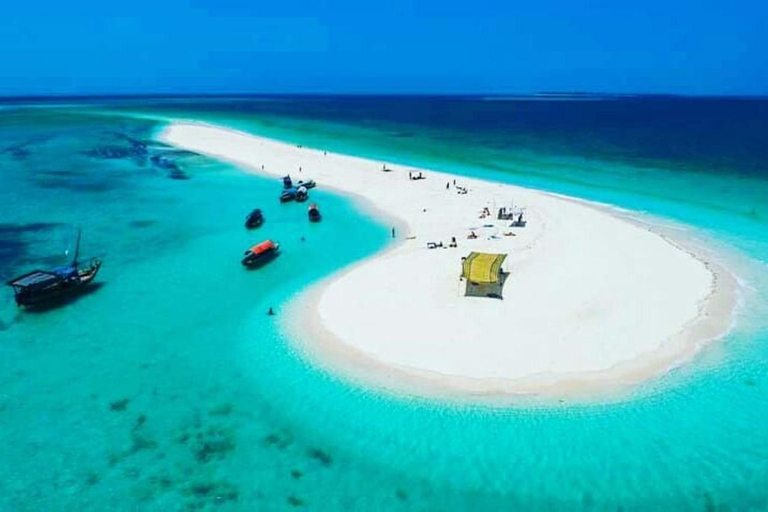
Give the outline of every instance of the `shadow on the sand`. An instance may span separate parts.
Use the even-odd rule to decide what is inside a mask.
[[[493,298],[503,300],[503,288],[506,281],[509,276],[509,272],[499,272],[499,280],[495,283],[485,283],[481,284],[468,282],[465,289],[465,296],[482,297]]]

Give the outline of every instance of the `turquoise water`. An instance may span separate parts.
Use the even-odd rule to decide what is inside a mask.
[[[766,180],[758,153],[750,164],[732,155],[722,159],[738,178],[713,164],[713,157],[686,160],[678,154],[643,155],[637,150],[594,153],[533,129],[527,143],[501,149],[466,132],[430,127],[369,112],[362,125],[337,114],[300,118],[285,112],[232,112],[217,102],[170,105],[119,108],[157,115],[200,118],[309,145],[526,184],[637,209],[694,225],[715,243],[739,252],[742,275],[752,289],[734,332],[683,369],[649,383],[617,403],[524,403],[506,410],[396,398],[361,389],[312,367],[298,356],[265,313],[271,305],[280,313],[282,304],[308,284],[385,246],[389,231],[349,201],[318,190],[312,194],[324,210],[325,222],[309,226],[303,208],[276,203],[278,184],[200,156],[175,154],[187,179],[177,179],[139,154],[104,159],[104,148],[131,148],[124,135],[147,142],[161,125],[153,121],[59,109],[8,111],[0,115],[0,164],[0,271],[3,278],[39,265],[55,263],[72,236],[72,224],[83,226],[85,254],[103,254],[102,287],[61,309],[36,314],[16,312],[7,289],[0,310],[0,444],[0,510],[521,510],[768,509],[767,294],[768,232],[765,228]],[[282,242],[285,254],[259,272],[243,272],[238,258],[244,248],[266,236]],[[256,234],[242,229],[243,214],[255,206],[264,207],[267,224]]]

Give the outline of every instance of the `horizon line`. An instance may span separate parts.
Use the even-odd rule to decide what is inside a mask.
[[[378,97],[406,98],[431,97],[457,98],[554,97],[609,97],[621,99],[641,98],[742,99],[768,99],[768,94],[702,94],[656,93],[606,92],[576,91],[501,92],[484,93],[480,92],[450,93],[426,92],[287,92],[283,93],[239,92],[218,93],[206,92],[193,92],[183,93],[161,92],[119,93],[79,93],[12,95],[0,94],[0,101],[67,99],[118,99],[151,98],[163,99],[178,98],[222,98],[277,97]]]

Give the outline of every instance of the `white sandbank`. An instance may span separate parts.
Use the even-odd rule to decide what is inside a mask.
[[[160,136],[164,142],[238,164],[255,173],[317,180],[319,187],[359,196],[389,224],[397,225],[396,245],[332,277],[300,296],[281,320],[312,358],[330,367],[373,384],[415,394],[505,395],[522,393],[556,395],[595,390],[609,390],[656,376],[691,358],[704,343],[723,334],[730,325],[735,302],[735,281],[730,273],[687,243],[608,207],[525,188],[421,169],[426,180],[409,181],[410,167],[388,164],[384,173],[380,162],[305,148],[202,123],[178,122],[170,124]],[[461,259],[471,251],[506,253],[509,277],[503,288],[504,300],[464,296],[464,283],[460,281]],[[526,208],[527,227],[515,228],[495,219],[496,208],[512,203]],[[449,243],[456,236],[458,248],[426,249],[427,242]],[[478,215],[488,206],[494,215],[482,220]],[[454,182],[468,189],[468,194],[458,194]],[[466,239],[473,229],[479,238]]]

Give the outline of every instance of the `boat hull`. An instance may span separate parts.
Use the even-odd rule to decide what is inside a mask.
[[[276,251],[272,251],[257,256],[253,255],[246,256],[241,262],[243,266],[249,269],[259,268],[260,267],[275,259],[279,253]]]
[[[242,265],[249,269],[260,267],[269,262],[279,255],[280,246],[270,240],[266,240],[246,251],[245,256],[241,261]]]

